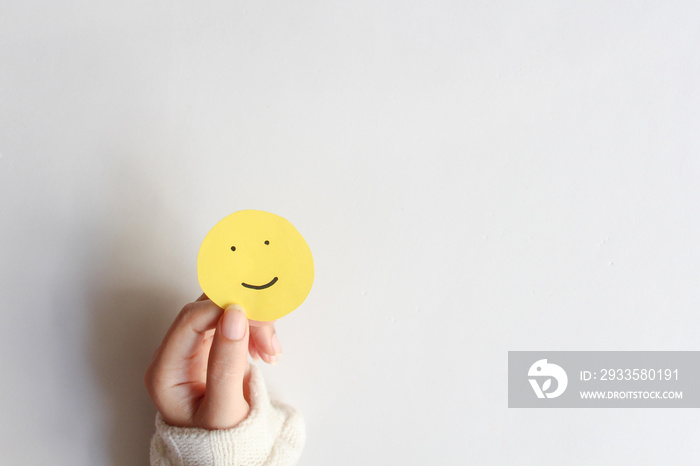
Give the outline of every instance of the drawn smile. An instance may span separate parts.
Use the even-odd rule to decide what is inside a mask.
[[[278,279],[278,277],[274,277],[271,281],[263,285],[251,285],[244,282],[240,284],[247,288],[259,290],[268,288],[269,287],[276,283]]]

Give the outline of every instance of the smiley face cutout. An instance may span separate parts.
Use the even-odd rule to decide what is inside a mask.
[[[275,214],[254,210],[237,211],[226,217],[214,226],[205,237],[199,251],[197,269],[200,286],[206,295],[215,303],[223,309],[232,304],[239,304],[245,309],[249,319],[261,321],[273,321],[295,310],[306,298],[312,286],[314,278],[314,266],[311,252],[305,240],[290,222]]]

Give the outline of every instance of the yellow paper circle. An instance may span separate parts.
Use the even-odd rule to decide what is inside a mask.
[[[245,310],[249,319],[264,321],[275,320],[293,311],[304,301],[311,289],[314,278],[314,265],[310,249],[303,237],[289,221],[275,214],[254,210],[245,210],[233,213],[216,224],[205,237],[199,251],[197,268],[200,286],[206,295],[215,303],[223,309],[232,304],[240,304]]]

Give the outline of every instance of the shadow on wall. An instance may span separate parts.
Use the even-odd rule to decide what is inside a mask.
[[[183,304],[179,297],[170,297],[167,291],[149,288],[116,287],[98,291],[93,304],[92,339],[90,344],[93,372],[103,392],[103,398],[108,405],[104,409],[109,413],[108,440],[111,465],[131,465],[148,464],[150,438],[154,431],[155,408],[149,398],[143,382],[143,377],[153,353],[161,341],[170,323]]]
[[[163,238],[173,226],[170,208],[165,196],[152,181],[147,170],[130,158],[123,158],[109,172],[112,178],[105,181],[110,198],[106,199],[101,209],[106,214],[100,220],[99,227],[104,243],[89,259],[94,268],[90,277],[93,293],[90,297],[91,317],[89,344],[89,358],[94,378],[102,392],[103,407],[108,416],[107,437],[104,442],[110,457],[109,464],[126,466],[148,464],[150,439],[153,434],[156,410],[149,397],[144,384],[145,371],[173,319],[188,300],[180,291],[156,283],[167,283],[170,274],[177,274],[177,260],[170,257],[171,251],[161,242],[147,242],[143,238]],[[162,260],[165,254],[170,260]]]

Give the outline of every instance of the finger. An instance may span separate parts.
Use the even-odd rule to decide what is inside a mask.
[[[197,352],[205,339],[210,336],[209,331],[215,328],[223,312],[224,311],[210,300],[193,302],[186,305],[179,314],[166,334],[162,344],[162,350],[160,356],[164,365],[176,363],[183,359],[189,358]]]
[[[271,356],[267,354],[263,353],[259,353],[260,358],[265,362],[272,365],[276,365],[278,362],[278,357],[276,356]]]
[[[281,345],[277,336],[273,322],[257,322],[258,325],[250,327],[251,338],[255,346],[256,351],[264,361],[273,364],[277,362],[277,358],[282,354],[282,350]]]
[[[249,345],[249,351],[253,360],[258,360],[262,359],[264,361],[269,364],[273,364],[273,365],[277,363],[277,357],[273,357],[268,355],[265,353],[258,350],[252,338],[251,337]]]
[[[252,359],[252,360],[256,361],[260,359],[256,348],[253,340],[249,338],[249,343],[248,347],[249,353]]]
[[[223,311],[211,301],[202,301],[188,304],[181,310],[165,336],[145,374],[146,387],[153,401],[168,423],[174,425],[187,425],[194,411],[188,413],[183,407],[187,402],[182,400],[196,396],[196,392],[204,392],[207,357],[212,338],[211,334]]]
[[[195,416],[195,425],[208,429],[223,429],[235,426],[247,416],[249,408],[244,396],[243,388],[248,366],[247,356],[248,352],[249,334],[248,320],[242,307],[232,304],[224,313],[217,326],[210,352],[207,374],[206,387],[206,393]]]

